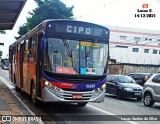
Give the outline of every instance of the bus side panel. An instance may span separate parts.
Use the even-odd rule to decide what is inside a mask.
[[[35,70],[36,66],[35,67],[36,64],[35,63],[31,63],[27,62],[28,63],[24,63],[23,66],[23,76],[24,74],[23,81],[23,88],[26,93],[30,94],[30,84],[32,79],[34,83],[36,80],[36,74],[35,76],[36,72],[36,68]]]

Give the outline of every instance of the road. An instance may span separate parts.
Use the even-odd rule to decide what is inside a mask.
[[[104,102],[100,103],[90,103],[85,107],[78,107],[77,105],[73,104],[68,104],[52,103],[42,104],[38,107],[34,107],[31,103],[29,96],[23,93],[14,92],[14,94],[20,98],[22,102],[26,104],[30,110],[38,116],[43,116],[43,121],[48,120],[46,121],[50,121],[50,123],[54,122],[54,120],[57,120],[56,123],[65,124],[82,124],[80,123],[89,124],[117,124],[117,123],[122,124],[128,123],[135,124],[144,124],[148,123],[159,124],[159,122],[157,121],[113,121],[114,120],[115,120],[123,115],[129,115],[141,117],[140,115],[160,115],[160,103],[156,103],[150,108],[151,107],[146,107],[144,106],[142,101],[137,101],[134,99],[127,99],[117,100],[115,96],[109,95],[107,93]],[[4,78],[8,81],[9,81],[8,74],[8,70],[4,70],[0,69],[0,76]],[[112,121],[106,121],[106,118],[109,118],[114,117],[111,119]],[[110,116],[110,115],[114,115],[115,116]],[[86,121],[86,120],[90,120],[91,121]]]

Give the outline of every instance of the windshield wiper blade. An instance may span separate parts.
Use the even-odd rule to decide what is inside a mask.
[[[69,57],[72,57],[72,49],[70,45],[65,38],[63,41],[64,43],[65,48],[66,46],[66,50],[67,52]]]
[[[94,46],[97,41],[96,39],[95,39],[91,46],[90,45],[88,53],[86,53],[86,57],[89,57],[92,51]]]
[[[66,48],[67,53],[70,58],[71,56],[71,62],[73,68],[73,62],[72,53],[72,49],[68,41],[64,38],[63,39],[64,45]]]

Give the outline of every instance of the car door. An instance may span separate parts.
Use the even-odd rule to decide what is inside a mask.
[[[153,78],[152,82],[153,81],[152,89],[154,90],[155,98],[156,101],[160,101],[160,75],[158,75],[154,78]]]
[[[111,84],[111,78],[112,76],[111,75],[107,75],[106,90],[106,93],[111,93],[110,82]]]
[[[114,76],[112,76],[110,80],[111,81],[109,81],[107,86],[109,87],[109,93],[114,94],[116,94],[116,90],[117,84],[116,77]]]

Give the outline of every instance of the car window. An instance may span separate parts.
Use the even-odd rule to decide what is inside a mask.
[[[107,75],[107,81],[110,81],[111,80],[111,76],[109,75]]]
[[[120,83],[135,83],[135,82],[131,77],[127,76],[117,76],[117,81]]]
[[[152,80],[153,82],[160,83],[160,75],[156,75]]]
[[[111,81],[116,81],[116,79],[113,75],[111,78]]]
[[[154,74],[149,74],[148,77],[149,78]]]
[[[134,75],[130,74],[127,76],[134,77],[132,76]]]
[[[133,77],[134,79],[138,79],[140,76],[137,74],[136,73]]]

